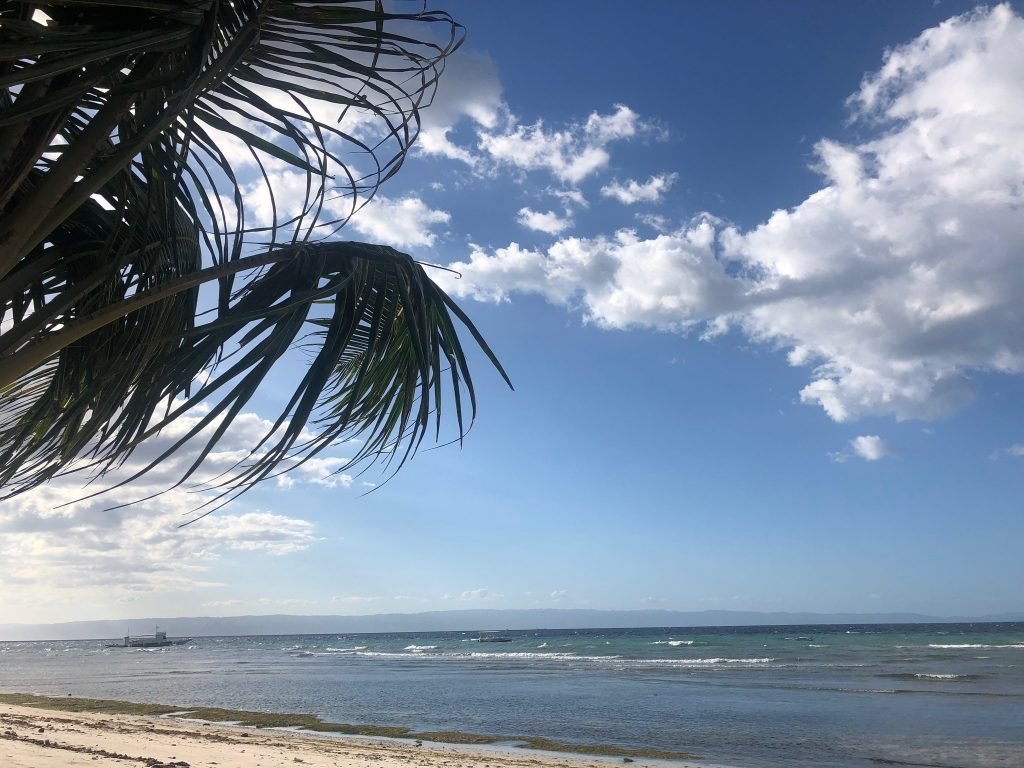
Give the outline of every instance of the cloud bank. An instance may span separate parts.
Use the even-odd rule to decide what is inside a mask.
[[[0,503],[0,604],[13,611],[13,606],[65,600],[131,600],[135,595],[191,591],[216,586],[209,573],[218,560],[233,553],[257,553],[278,557],[306,550],[317,540],[313,524],[297,515],[252,507],[248,498],[182,528],[181,524],[195,517],[195,509],[205,498],[190,487],[171,490],[152,499],[139,501],[171,486],[195,458],[184,451],[164,460],[129,488],[116,488],[92,499],[83,496],[112,486],[145,466],[196,424],[197,416],[182,417],[138,449],[120,470],[113,472],[83,490],[84,476],[62,476],[43,486]],[[222,449],[210,455],[201,470],[203,477],[213,477],[247,456],[250,447],[273,425],[253,413],[241,413],[226,433]],[[346,462],[344,458],[322,457],[289,473],[282,489],[298,483],[349,486],[353,478],[336,470]]]

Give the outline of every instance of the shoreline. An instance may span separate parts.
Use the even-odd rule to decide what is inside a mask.
[[[381,768],[406,768],[411,759],[424,768],[451,768],[456,765],[496,768],[605,768],[614,763],[699,765],[700,758],[692,754],[651,749],[632,749],[600,744],[572,744],[534,737],[516,737],[454,732],[417,732],[401,727],[326,723],[309,714],[263,713],[217,708],[144,704],[115,700],[46,696],[18,693],[0,693],[0,761],[11,768],[52,768],[89,765],[98,768],[135,764],[158,768],[194,768],[212,766],[223,768],[304,764],[361,768],[369,761]],[[238,748],[260,746],[263,759],[241,758]]]

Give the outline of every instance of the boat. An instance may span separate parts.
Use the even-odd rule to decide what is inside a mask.
[[[169,646],[182,645],[191,642],[193,638],[168,638],[166,631],[162,631],[156,628],[154,634],[150,635],[141,635],[131,636],[130,633],[123,638],[123,642],[105,645],[108,648],[128,648],[130,647],[141,648],[165,647]]]

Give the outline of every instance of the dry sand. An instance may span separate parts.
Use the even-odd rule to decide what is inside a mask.
[[[241,728],[182,721],[174,718],[55,711],[0,704],[0,765],[4,768],[126,768],[145,765],[149,768],[295,768],[299,765],[316,768],[608,768],[621,760],[510,750],[482,749],[426,743],[421,746],[413,741],[322,737],[282,730]],[[635,766],[640,768],[658,761],[637,760]]]

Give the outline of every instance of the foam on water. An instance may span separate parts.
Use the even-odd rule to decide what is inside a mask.
[[[967,643],[965,644],[929,644],[928,647],[935,649],[1006,649],[1010,648],[1015,649],[1024,649],[1024,643],[1004,644],[989,644]]]
[[[767,664],[775,661],[775,658],[734,658],[712,657],[710,658],[680,659],[640,659],[630,660],[630,663],[643,664],[660,664],[670,666],[693,666],[716,665],[748,665]]]
[[[880,674],[879,677],[909,681],[976,681],[982,678],[978,675],[974,674],[938,673],[909,673],[890,673]]]
[[[473,652],[464,657],[476,659],[511,659],[534,660],[560,660],[600,662],[622,658],[614,655],[605,656],[587,655],[577,655],[572,653],[550,652],[543,653],[527,652]]]
[[[936,673],[932,674],[918,673],[914,677],[921,679],[953,680],[960,679],[971,679],[975,677],[973,675],[957,674],[942,674]]]
[[[328,649],[321,651],[311,651],[305,650],[293,652],[291,656],[304,658],[319,657],[363,657],[367,658],[405,660],[419,659],[435,661],[505,661],[521,663],[532,662],[553,662],[645,667],[660,666],[681,668],[692,667],[765,665],[776,661],[775,657],[744,657],[738,658],[722,657],[674,658],[631,658],[619,654],[593,655],[553,651],[528,651],[488,652],[441,651],[429,653],[423,651],[437,651],[437,646],[407,646],[400,651],[387,651]]]
[[[674,647],[687,646],[691,646],[695,644],[695,640],[678,640],[670,639],[668,640],[663,640],[653,641],[650,645],[668,645]]]

